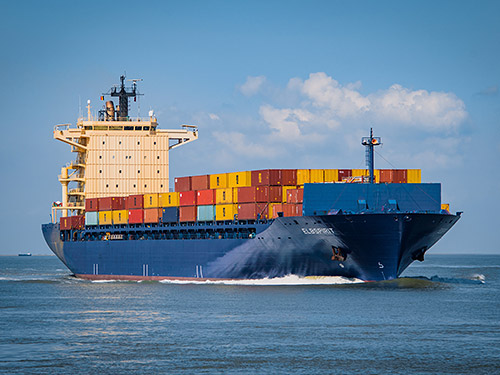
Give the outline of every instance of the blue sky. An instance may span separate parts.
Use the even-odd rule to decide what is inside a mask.
[[[184,122],[199,125],[200,140],[171,152],[171,176],[267,168],[363,168],[365,156],[359,140],[372,126],[384,142],[375,161],[380,168],[421,168],[424,181],[443,183],[443,199],[451,204],[452,211],[464,211],[463,219],[432,250],[438,253],[500,253],[496,232],[498,225],[500,181],[500,129],[500,22],[500,2],[490,1],[243,1],[62,2],[1,2],[3,20],[0,26],[2,89],[0,95],[3,142],[0,150],[2,213],[0,221],[2,240],[0,255],[22,252],[49,254],[41,234],[40,224],[49,220],[50,203],[61,198],[57,176],[62,165],[74,158],[66,146],[51,139],[54,124],[75,123],[81,103],[91,100],[95,110],[100,109],[99,95],[109,89],[126,70],[128,78],[144,78],[139,89],[146,95],[140,98],[141,115],[154,108],[162,128],[176,128]]]

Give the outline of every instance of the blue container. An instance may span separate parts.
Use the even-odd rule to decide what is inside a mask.
[[[174,223],[178,222],[179,216],[179,208],[177,207],[164,207],[162,211],[162,222],[165,223]]]
[[[197,220],[200,221],[214,221],[215,217],[215,206],[211,205],[205,205],[201,206],[197,206]]]
[[[354,212],[368,211],[373,212],[386,212],[395,211],[410,212],[415,211],[424,212],[440,212],[441,206],[441,184],[437,183],[411,184],[395,183],[395,184],[336,183],[332,184],[304,184],[304,193],[303,212],[304,216],[324,215],[338,210]]]
[[[86,212],[85,215],[85,224],[86,226],[93,225],[98,225],[98,213],[97,211],[95,212]]]

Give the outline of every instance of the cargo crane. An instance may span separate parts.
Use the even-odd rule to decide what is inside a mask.
[[[85,199],[109,196],[125,196],[169,191],[169,150],[198,139],[198,127],[193,125],[182,125],[180,129],[157,129],[158,123],[153,111],[149,112],[149,118],[132,118],[129,114],[129,98],[136,98],[139,94],[137,86],[138,79],[132,80],[132,87],[125,87],[125,75],[120,76],[121,84],[112,88],[109,92],[100,97],[102,101],[106,95],[118,97],[119,103],[116,109],[112,100],[106,101],[104,108],[98,112],[97,120],[91,113],[91,101],[87,101],[87,118],[79,118],[75,128],[68,124],[56,125],[53,134],[54,138],[71,146],[71,151],[77,154],[75,160],[62,167],[59,179],[62,186],[62,201],[52,206],[52,221],[56,223],[58,210],[64,218],[71,212],[81,215],[85,209]]]

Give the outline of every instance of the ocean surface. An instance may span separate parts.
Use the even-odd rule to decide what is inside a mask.
[[[94,282],[75,279],[56,257],[43,256],[21,257],[0,257],[0,373],[13,374],[304,374],[500,374],[500,255],[428,255],[425,262],[412,265],[399,280],[367,283],[340,278],[305,279],[291,276],[276,280],[259,280],[237,283],[129,282]]]

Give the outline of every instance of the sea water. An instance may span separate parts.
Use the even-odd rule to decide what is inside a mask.
[[[302,278],[291,275],[283,278],[234,282],[93,282],[76,279],[55,256],[0,257],[0,374],[202,374],[206,373],[241,374],[500,374],[500,255],[428,255],[425,262],[413,264],[398,280],[365,283],[354,279],[336,278]]]

